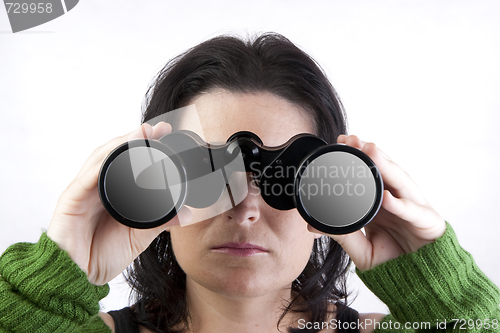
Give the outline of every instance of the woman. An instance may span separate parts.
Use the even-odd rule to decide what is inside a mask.
[[[460,248],[451,228],[427,202],[409,176],[372,143],[365,143],[355,136],[347,136],[343,108],[331,85],[315,62],[284,37],[274,34],[265,34],[250,42],[230,37],[219,37],[200,44],[167,64],[148,92],[142,127],[127,135],[114,139],[96,150],[89,158],[78,175],[60,197],[48,231],[37,244],[16,244],[7,250],[0,261],[2,300],[0,327],[7,331],[64,331],[215,332],[303,332],[389,331],[389,324],[400,331],[453,327],[455,319],[488,322],[492,331],[498,328],[500,293],[475,265],[469,254]],[[366,235],[359,231],[346,235],[323,235],[306,224],[296,210],[278,211],[268,206],[248,180],[249,195],[237,206],[212,218],[184,227],[178,226],[179,220],[188,221],[191,213],[186,209],[166,225],[147,230],[131,229],[115,221],[103,208],[97,194],[97,175],[104,159],[118,144],[137,138],[157,139],[171,132],[171,125],[160,121],[164,112],[189,105],[196,106],[207,142],[224,142],[233,133],[244,130],[256,133],[267,146],[281,145],[297,133],[312,133],[331,143],[338,142],[361,149],[377,164],[384,181],[384,199],[379,213],[365,229]],[[360,278],[389,306],[392,315],[360,314],[358,323],[355,312],[346,307],[345,279],[350,259],[355,263]],[[137,296],[133,306],[122,311],[98,314],[98,300],[108,293],[107,283],[133,262],[128,278]],[[173,128],[196,130],[193,119],[186,116],[172,121]],[[24,321],[28,316],[37,320]]]

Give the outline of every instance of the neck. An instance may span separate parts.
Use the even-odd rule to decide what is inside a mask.
[[[290,286],[279,291],[275,291],[267,294],[249,297],[233,297],[219,294],[207,289],[188,278],[186,282],[188,307],[192,319],[190,328],[191,332],[202,333],[218,332],[216,333],[237,332],[246,333],[279,332],[277,324],[285,306],[290,300]],[[293,322],[293,314],[289,313],[285,317],[280,324],[281,332],[286,332],[286,328]]]

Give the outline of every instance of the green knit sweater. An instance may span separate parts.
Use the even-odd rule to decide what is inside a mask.
[[[367,271],[356,271],[360,278],[390,309],[391,315],[387,315],[382,322],[376,322],[376,332],[500,332],[500,291],[477,267],[470,254],[461,248],[451,227],[448,225],[445,234],[434,242],[423,247],[416,252],[403,255]],[[0,332],[35,332],[39,333],[78,332],[102,333],[111,331],[99,317],[99,301],[109,293],[109,285],[96,286],[89,283],[84,272],[71,260],[67,253],[61,250],[43,233],[38,243],[18,243],[9,247],[0,258]]]

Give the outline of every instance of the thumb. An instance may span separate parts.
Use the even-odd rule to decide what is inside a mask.
[[[331,234],[327,234],[320,231],[309,225],[308,230],[315,233],[320,233],[328,236],[337,242],[346,252],[352,260],[357,267],[361,270],[368,269],[366,268],[370,267],[372,255],[372,244],[363,233],[360,229],[352,233],[348,234],[337,235]]]

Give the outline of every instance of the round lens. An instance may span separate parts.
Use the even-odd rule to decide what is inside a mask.
[[[185,191],[183,187],[182,175],[179,169],[169,156],[160,150],[145,146],[132,147],[119,153],[108,166],[104,179],[104,192],[109,205],[124,219],[135,224],[155,223],[169,215],[175,216],[176,209],[180,209]],[[141,227],[139,224],[133,227]]]
[[[296,187],[296,197],[297,207],[306,220],[319,230],[329,233],[345,233],[355,231],[368,223],[378,210],[380,204],[382,185],[379,174],[374,165],[369,158],[358,150],[355,155],[349,151],[330,151],[334,149],[345,149],[346,146],[335,145],[320,148],[322,151],[307,159],[307,163],[303,163]]]

